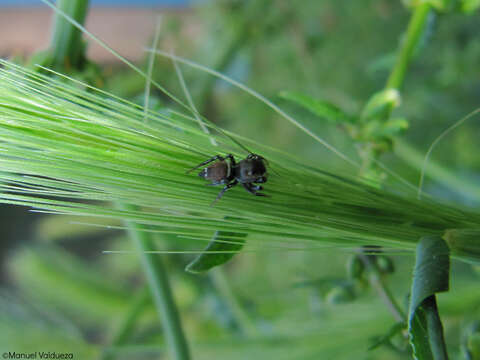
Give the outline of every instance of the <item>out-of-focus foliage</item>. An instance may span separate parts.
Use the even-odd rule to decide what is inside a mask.
[[[230,75],[277,102],[308,126],[339,148],[353,156],[354,152],[350,136],[295,105],[278,97],[281,91],[296,92],[336,105],[347,113],[357,113],[373,93],[384,87],[388,73],[394,63],[394,56],[411,13],[401,3],[384,0],[370,0],[361,2],[307,1],[300,6],[295,2],[283,1],[258,1],[254,6],[250,2],[220,1],[199,9],[203,23],[199,25],[197,15],[189,17],[182,26],[179,21],[176,27],[164,26],[165,41],[175,41],[177,53]],[[476,36],[477,13],[465,14],[454,12],[430,16],[428,28],[407,75],[399,107],[395,109],[393,117],[408,120],[410,128],[403,137],[423,153],[441,131],[477,107],[476,88],[480,70],[477,65],[480,49]],[[302,156],[317,164],[326,164],[330,167],[342,166],[332,154],[319,146],[251,97],[219,81],[213,81],[212,92],[206,105],[198,105],[211,119],[233,131]],[[480,168],[480,162],[475,149],[475,139],[480,127],[477,120],[472,119],[445,139],[435,151],[433,159],[471,179],[475,177],[474,172]],[[157,79],[181,95],[178,82],[171,70],[171,62],[157,60]],[[112,79],[110,90],[124,94],[143,93],[143,81],[139,79],[130,87],[123,81],[128,75]],[[198,71],[185,68],[187,82],[195,98],[201,93],[208,76]],[[176,35],[171,30],[190,27],[202,27],[200,42]],[[415,184],[418,178],[418,170],[392,159],[399,168],[401,173]],[[451,192],[434,184],[427,184],[434,193],[451,199]],[[262,17],[257,19],[251,7],[265,7]],[[250,15],[255,26],[245,26]],[[456,201],[469,201],[458,197]],[[251,131],[252,127],[262,131]],[[174,20],[165,20],[169,24]]]
[[[230,75],[272,99],[335,146],[353,157],[356,153],[352,139],[348,133],[280,96],[282,92],[306,94],[310,98],[337,105],[348,114],[357,113],[372,94],[383,88],[411,11],[399,1],[381,0],[351,1],[324,0],[292,1],[255,0],[251,1],[222,0],[211,2],[186,15],[165,14],[160,46],[174,44],[175,52]],[[375,291],[367,286],[365,278],[352,280],[359,271],[359,264],[351,264],[347,274],[344,268],[350,254],[333,249],[302,251],[285,251],[273,247],[263,251],[243,254],[223,269],[237,302],[227,297],[214,277],[185,274],[182,269],[193,258],[189,254],[167,256],[174,290],[196,359],[226,358],[299,359],[325,358],[346,359],[411,359],[401,332],[386,341],[385,336],[396,324]],[[58,218],[52,227],[50,217],[43,217],[39,229],[28,243],[11,251],[7,265],[9,287],[1,295],[0,349],[35,349],[48,345],[58,351],[74,351],[76,358],[90,359],[101,353],[134,304],[143,280],[134,255],[101,255],[101,250],[132,250],[119,229],[74,233],[78,226],[69,226],[71,218]],[[457,1],[454,7],[429,19],[429,26],[407,75],[400,104],[394,111],[394,119],[407,119],[410,127],[402,138],[423,153],[441,131],[478,106],[480,86],[480,54],[478,0]],[[322,167],[356,172],[251,97],[200,72],[185,68],[186,81],[202,114],[224,127],[260,142],[277,147]],[[438,295],[438,300],[451,358],[461,359],[461,351],[478,355],[478,332],[465,330],[479,317],[479,274],[466,264],[453,263],[451,293]],[[480,168],[479,146],[480,122],[473,118],[441,142],[432,159],[466,178],[478,181]],[[121,358],[150,358],[164,353],[164,340],[151,303],[147,302],[122,347],[110,349]],[[119,66],[107,80],[106,89],[143,104],[144,80]],[[413,259],[409,256],[396,256],[395,271],[388,279],[396,298],[401,301],[409,291]],[[181,96],[181,91],[170,62],[157,59],[154,79]],[[479,205],[430,179],[425,189],[436,197],[474,206]],[[387,154],[382,160],[415,184],[420,170]],[[161,243],[169,250],[200,248],[205,244],[186,239],[182,244],[169,240]],[[168,104],[168,100],[153,90],[152,109],[158,109]],[[385,340],[377,349],[366,352],[376,339]],[[243,315],[253,328],[255,336],[250,332]],[[437,0],[439,7],[449,4]],[[66,232],[52,233],[52,228]]]

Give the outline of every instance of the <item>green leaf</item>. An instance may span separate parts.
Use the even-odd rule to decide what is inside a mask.
[[[216,266],[222,265],[230,260],[238,252],[239,252],[244,245],[247,234],[221,231],[216,231],[210,242],[202,253],[186,266],[185,270],[191,273],[198,273],[205,272]]]
[[[440,236],[428,236],[422,238],[417,247],[417,255],[411,294],[409,318],[409,328],[410,342],[412,346],[415,359],[423,360],[428,359],[447,359],[446,347],[443,337],[443,331],[437,308],[435,294],[439,292],[447,291],[449,286],[449,249],[445,241]]]
[[[323,118],[332,123],[339,124],[337,123],[353,122],[353,118],[348,115],[335,105],[325,101],[319,100],[304,94],[297,92],[284,91],[279,94],[279,96],[284,99],[293,102],[298,105],[309,111],[315,115],[319,117]]]

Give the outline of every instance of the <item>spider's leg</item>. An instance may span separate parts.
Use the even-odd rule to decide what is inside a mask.
[[[242,183],[243,187],[250,193],[257,196],[262,196],[267,197],[268,195],[262,193],[258,193],[257,191],[262,189],[262,187],[258,185],[254,185],[251,183]]]
[[[207,186],[214,186],[226,184],[229,181],[227,180],[221,180],[219,181],[218,181],[210,183],[204,184]]]
[[[220,192],[217,196],[215,200],[212,202],[210,206],[212,206],[222,197],[225,192],[234,186],[238,184],[238,182],[239,181],[235,180],[233,182],[226,185]]]
[[[187,174],[194,170],[199,168],[210,163],[214,161],[219,160],[223,161],[225,159],[220,155],[216,155],[211,158],[203,162],[191,169],[186,172]]]

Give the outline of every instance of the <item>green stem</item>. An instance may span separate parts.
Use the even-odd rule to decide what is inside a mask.
[[[214,283],[217,290],[228,305],[231,312],[235,320],[241,329],[242,332],[249,337],[253,338],[258,335],[257,328],[243,308],[234,294],[222,268],[218,267],[210,270],[209,274]]]
[[[395,299],[392,293],[388,287],[383,279],[381,274],[377,266],[371,259],[371,255],[367,255],[363,253],[360,253],[359,256],[365,266],[369,271],[369,281],[371,286],[374,287],[392,314],[396,321],[404,323],[406,322],[406,316],[402,309]]]
[[[388,79],[386,86],[387,89],[398,89],[402,86],[405,76],[406,71],[421,37],[424,31],[431,8],[431,5],[427,2],[423,2],[416,7],[409,23],[405,39],[396,60],[395,65]]]
[[[113,336],[112,339],[111,344],[107,350],[102,353],[101,360],[110,360],[115,358],[113,348],[117,346],[125,344],[126,340],[130,337],[133,331],[135,325],[138,318],[143,312],[150,301],[151,297],[148,288],[144,288],[138,293],[133,301],[131,306],[125,317]]]
[[[155,248],[149,233],[145,231],[142,225],[130,221],[126,221],[128,232],[138,251],[144,271],[146,275],[153,300],[158,312],[172,359],[179,360],[186,360],[190,359],[189,350],[187,342],[182,328],[178,310],[175,303],[169,281],[162,261],[160,255],[151,253]],[[121,204],[120,209],[127,211],[133,211],[136,207],[129,205]]]
[[[408,25],[405,38],[398,52],[395,64],[386,83],[386,89],[400,89],[403,83],[407,69],[427,24],[428,16],[432,8],[430,3],[424,2],[417,5]],[[362,160],[362,165],[360,171],[360,175],[376,180],[380,178],[382,172],[378,168],[375,163],[374,159],[378,159],[385,150],[376,150],[376,138],[370,140],[360,145],[360,156]],[[380,120],[387,121],[395,105],[391,104],[386,109],[384,114]],[[377,94],[377,93],[367,102],[367,106]]]
[[[73,25],[61,15],[57,13],[55,16],[55,21],[54,28],[51,40],[52,66],[57,69],[68,69],[73,68],[77,69],[81,67],[85,58],[85,47],[82,41],[82,35],[80,30]],[[57,0],[57,7],[74,19],[79,23],[83,25],[89,5],[89,0]]]
[[[455,191],[465,195],[478,201],[480,201],[480,186],[458,176],[458,174],[452,172],[448,169],[431,160],[430,160],[425,168],[425,175]],[[422,169],[425,156],[407,143],[399,139],[395,140],[395,154],[401,159],[411,166],[420,171]]]

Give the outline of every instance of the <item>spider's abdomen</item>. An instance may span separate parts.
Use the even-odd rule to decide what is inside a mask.
[[[230,168],[229,164],[225,161],[220,161],[201,170],[198,175],[203,178],[211,181],[215,183],[230,178]]]

